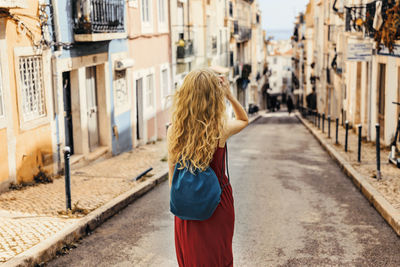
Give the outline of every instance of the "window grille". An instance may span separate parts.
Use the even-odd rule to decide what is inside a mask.
[[[146,77],[147,88],[146,92],[147,96],[147,106],[154,106],[154,92],[153,79],[153,75],[151,74]]]
[[[115,102],[117,107],[123,107],[129,104],[129,100],[128,89],[126,78],[126,70],[121,70],[123,71],[115,71],[115,79],[114,77],[115,83]]]
[[[20,86],[21,93],[22,97],[21,106],[22,104],[22,113],[23,121],[30,121],[42,117],[46,116],[45,98],[43,85],[42,66],[42,56],[24,56],[19,58]]]

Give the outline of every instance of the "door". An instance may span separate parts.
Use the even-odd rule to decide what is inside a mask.
[[[143,139],[143,79],[141,78],[137,80],[136,81],[136,120],[137,118],[136,132],[137,136],[136,137],[137,140]]]
[[[63,72],[62,74],[63,82],[63,86],[64,108],[64,114],[65,136],[65,146],[66,146],[70,147],[71,151],[71,155],[74,154],[73,135],[73,127],[72,116],[71,97],[70,76],[70,72]]]
[[[380,125],[380,134],[381,139],[384,139],[385,119],[385,89],[386,69],[386,64],[379,64],[379,69],[378,90],[378,122]]]
[[[96,79],[96,66],[86,68],[86,92],[87,106],[88,124],[89,146],[89,150],[92,151],[99,145],[98,121],[97,95]]]

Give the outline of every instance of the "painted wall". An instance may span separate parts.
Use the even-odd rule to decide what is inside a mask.
[[[66,43],[73,43],[72,48],[67,48],[62,51],[61,59],[68,58],[84,57],[86,56],[107,53],[109,65],[107,65],[106,74],[109,77],[103,81],[109,83],[106,88],[110,89],[107,93],[110,100],[111,117],[109,122],[111,131],[111,150],[114,155],[119,154],[132,148],[132,137],[131,112],[127,111],[123,113],[115,114],[114,91],[114,65],[115,61],[113,57],[115,53],[127,52],[128,48],[126,39],[115,39],[110,41],[88,42],[81,43],[75,42],[73,33],[74,27],[72,5],[73,1],[63,0],[59,0],[57,3],[59,17],[59,21],[61,37],[61,42]],[[130,89],[129,76],[127,78],[128,91]],[[113,133],[113,126],[117,130],[118,134]],[[127,26],[128,24],[125,19],[125,28],[128,32]],[[62,119],[60,123],[64,123]],[[64,135],[64,133],[59,134]]]
[[[11,123],[9,123],[6,130],[2,130],[1,136],[4,137],[4,131],[13,131],[12,135],[8,134],[7,138],[0,138],[0,147],[9,149],[1,150],[9,153],[7,158],[8,166],[3,163],[0,169],[2,180],[10,173],[16,173],[16,177],[11,178],[15,182],[27,182],[32,181],[34,176],[38,173],[39,169],[52,164],[53,142],[51,132],[52,115],[53,111],[52,102],[52,90],[50,76],[50,56],[49,51],[43,51],[42,57],[43,61],[43,84],[45,89],[46,111],[46,117],[38,122],[35,120],[29,122],[30,126],[26,127],[20,124],[18,104],[19,99],[17,91],[21,89],[17,85],[19,67],[15,65],[16,55],[16,51],[21,48],[32,48],[32,41],[24,31],[17,31],[16,23],[8,19],[5,23],[5,36],[8,56],[7,61],[1,64],[7,64],[9,75],[8,79],[9,83],[7,87],[10,91],[6,95],[10,98],[5,100],[10,104],[10,113],[6,114],[7,118]],[[11,10],[12,13],[19,15],[27,26],[33,33],[33,38],[36,43],[41,39],[41,30],[37,27],[38,5],[38,1],[28,1],[28,7],[24,9]],[[14,166],[15,170],[5,170],[10,166]],[[12,145],[4,145],[4,141]]]
[[[150,23],[142,23],[141,4],[143,3],[139,0],[137,7],[128,7],[128,44],[129,56],[135,60],[135,64],[132,70],[132,74],[131,85],[133,89],[132,98],[132,103],[136,106],[137,101],[143,105],[143,129],[141,129],[144,138],[141,140],[136,140],[137,114],[137,108],[132,109],[131,120],[133,126],[132,133],[135,145],[165,137],[165,130],[162,129],[169,120],[168,112],[169,106],[167,104],[166,97],[162,91],[163,85],[161,79],[161,72],[162,68],[168,70],[168,94],[172,93],[171,63],[170,54],[171,41],[169,36],[168,15],[168,1],[165,0],[165,23],[161,23],[159,19],[159,1],[152,0],[150,11]],[[147,82],[146,78],[149,74],[153,76],[154,107],[147,106]],[[136,79],[142,79],[143,83],[143,93],[140,99],[136,99]]]

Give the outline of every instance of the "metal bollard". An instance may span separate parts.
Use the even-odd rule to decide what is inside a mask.
[[[331,138],[331,117],[332,116],[328,115],[328,138]]]
[[[325,113],[323,113],[322,116],[322,133],[324,133],[325,118]]]
[[[317,112],[315,111],[313,112],[314,118],[314,125],[317,126]]]
[[[321,117],[319,113],[317,113],[318,115],[318,129],[320,129],[320,119]]]
[[[338,134],[339,122],[339,118],[336,118],[336,142],[334,143],[338,144]]]
[[[345,134],[345,152],[349,151],[348,150],[348,134],[349,124],[347,120],[346,119],[345,126],[346,127]]]
[[[343,127],[344,125],[344,111],[345,110],[341,109],[342,119],[342,123],[341,123]]]
[[[360,125],[362,124],[358,125],[358,162],[361,162],[361,149],[362,141],[361,143],[362,139],[362,125]]]
[[[71,190],[70,171],[70,155],[71,151],[70,147],[66,146],[63,151],[64,153],[64,157],[65,167],[64,172],[65,170],[65,185],[66,203],[66,207],[67,211],[70,210],[71,210]]]
[[[380,126],[378,122],[376,125],[376,154],[377,168],[377,172],[376,177],[379,181],[381,178],[381,171],[380,164],[381,166],[380,157]]]

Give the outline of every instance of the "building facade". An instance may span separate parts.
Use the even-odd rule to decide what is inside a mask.
[[[367,139],[372,141],[376,140],[375,124],[380,123],[380,137],[383,144],[389,145],[393,140],[397,124],[398,106],[391,103],[400,101],[399,87],[400,83],[400,51],[398,36],[392,36],[383,42],[382,35],[389,30],[390,26],[395,21],[387,14],[397,14],[398,1],[385,0],[381,1],[367,0],[357,0],[319,1],[313,0],[309,2],[305,18],[305,26],[301,27],[299,22],[296,26],[299,30],[299,34],[308,37],[294,41],[294,46],[301,47],[302,53],[306,54],[307,61],[300,65],[307,69],[310,62],[313,67],[305,82],[307,90],[314,85],[317,92],[318,111],[339,118],[343,121],[347,121],[354,130],[358,124],[363,125],[363,136]],[[315,52],[310,60],[310,45]],[[311,43],[308,38],[312,39]]]
[[[50,176],[63,170],[63,152],[66,147],[70,147],[72,167],[85,164],[99,157],[117,155],[143,144],[165,138],[171,103],[170,95],[179,87],[187,73],[195,68],[217,66],[229,68],[232,88],[246,109],[250,103],[257,104],[261,86],[264,81],[266,52],[264,34],[261,28],[261,15],[257,1],[231,0],[117,0],[113,1],[85,0],[71,1],[67,0],[23,1],[0,0],[0,191],[6,190],[11,183],[30,183],[40,172]]]

